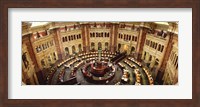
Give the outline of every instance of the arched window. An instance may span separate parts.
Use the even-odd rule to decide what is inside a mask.
[[[129,35],[129,42],[131,39],[131,35]]]
[[[72,46],[72,53],[75,54],[76,52],[75,46]]]
[[[100,41],[98,44],[98,50],[101,50],[102,49],[102,45]]]
[[[150,41],[150,47],[152,47],[152,41]]]
[[[108,50],[108,42],[106,42],[105,45],[105,50]]]
[[[91,49],[94,50],[95,50],[95,43],[93,41],[91,44]]]
[[[131,54],[133,54],[135,50],[135,47],[131,47]]]
[[[67,35],[65,38],[65,41],[69,41],[67,39]]]
[[[149,60],[150,62],[152,59],[152,55],[150,55]]]
[[[76,35],[74,35],[74,40],[76,40]],[[78,38],[77,37],[77,39],[78,39]]]
[[[154,47],[152,48],[156,49],[156,42],[154,42]]]
[[[69,55],[69,50],[67,46],[65,49],[66,56]]]
[[[71,39],[69,35],[68,38],[69,42]]]
[[[71,34],[71,40],[73,40],[73,36]]]
[[[159,43],[158,47],[158,51],[160,51],[161,45]]]
[[[144,59],[146,56],[146,52],[144,52]]]
[[[92,33],[90,33],[90,37],[93,37]]]
[[[63,36],[62,41],[65,42],[65,38]]]
[[[96,37],[98,37],[98,33],[96,33]]]
[[[95,33],[93,31],[93,37],[95,37]]]
[[[135,38],[135,43],[137,40],[137,35]]]
[[[163,52],[164,46],[165,45],[162,45],[161,52]]]
[[[155,49],[157,49],[157,42],[155,45]]]
[[[164,46],[163,44],[161,52],[164,50]]]
[[[80,43],[78,46],[79,50],[79,52],[82,52],[82,48]]]
[[[109,32],[107,36],[108,38],[109,36]]]
[[[79,34],[79,38],[81,39],[81,34]]]

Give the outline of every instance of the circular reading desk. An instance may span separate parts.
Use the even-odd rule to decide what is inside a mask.
[[[87,81],[97,84],[104,84],[111,80],[112,80],[113,76],[114,78],[115,72],[115,67],[112,65],[108,65],[108,63],[106,62],[102,62],[98,61],[96,62],[91,62],[85,65],[83,68],[82,72]]]

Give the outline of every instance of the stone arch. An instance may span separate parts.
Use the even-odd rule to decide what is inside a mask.
[[[131,54],[133,54],[135,50],[135,47],[132,46],[131,49]]]
[[[69,48],[67,47],[65,47],[65,52],[66,56],[69,55]]]
[[[76,53],[76,49],[74,45],[72,47],[72,52],[73,54]]]
[[[95,43],[93,42],[91,42],[91,50],[95,50]]]
[[[101,49],[102,49],[102,43],[100,42],[98,42],[98,50]]]
[[[109,43],[107,42],[105,42],[105,50],[108,50],[108,47]]]
[[[82,52],[82,47],[80,43],[78,46],[79,52]]]

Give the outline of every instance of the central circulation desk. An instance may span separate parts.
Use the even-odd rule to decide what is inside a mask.
[[[99,62],[95,63],[97,62],[94,63],[92,62],[90,63],[85,65],[82,71],[83,74],[87,81],[92,83],[99,84],[104,84],[108,81],[112,80],[115,74],[115,68],[114,66],[110,66],[110,67],[106,64],[108,63]]]

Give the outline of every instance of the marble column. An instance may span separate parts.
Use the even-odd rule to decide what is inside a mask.
[[[112,52],[116,51],[117,45],[117,37],[119,25],[117,24],[113,24],[111,25],[110,34],[110,51]]]
[[[136,58],[137,60],[141,60],[142,53],[145,41],[146,38],[147,28],[141,27],[139,31],[139,33],[137,37],[138,37],[138,39],[136,47],[136,54],[137,52]]]
[[[53,35],[55,47],[56,47],[57,55],[59,60],[63,60],[65,56],[64,51],[62,45],[63,47],[62,42],[62,40],[59,29],[57,28],[52,28],[54,29],[50,29],[50,34]]]
[[[113,45],[114,49],[113,51],[116,51],[117,49],[117,42],[118,34],[119,24],[115,24],[114,35]]]
[[[112,53],[114,49],[113,45],[114,45],[113,41],[114,37],[114,25],[111,25],[110,34],[110,50]]]
[[[89,30],[89,26],[88,23],[85,27],[85,31],[86,35],[85,33],[87,40],[86,47],[86,51],[89,52],[90,50],[90,41]]]
[[[82,32],[81,30],[82,37],[83,51],[87,52],[85,51],[87,51],[87,44],[86,43],[87,39],[86,34],[86,29],[85,31],[86,28],[84,24],[82,26]],[[95,36],[96,38],[96,34],[95,32]]]
[[[158,73],[158,70],[162,72],[165,72],[165,69],[168,61],[171,56],[173,59],[173,55],[174,54],[170,55],[172,52],[172,48],[175,40],[178,40],[178,36],[176,36],[172,33],[168,32],[168,34],[166,38],[167,39],[167,43],[165,45],[162,54],[163,52],[162,58],[160,60],[160,64],[157,68],[159,69],[156,71],[156,77]]]
[[[27,52],[27,53],[26,57],[28,62],[29,62],[28,68],[25,68],[24,64],[22,64],[22,74],[23,76],[21,77],[25,77],[23,79],[25,80],[23,80],[26,84],[27,79],[28,81],[30,80],[32,82],[30,79],[30,78],[34,76],[32,75],[40,71],[40,69],[36,58],[35,47],[33,47],[33,43],[31,43],[35,41],[34,40],[32,33],[24,35],[22,37],[22,51]],[[36,80],[39,85],[37,77]]]

